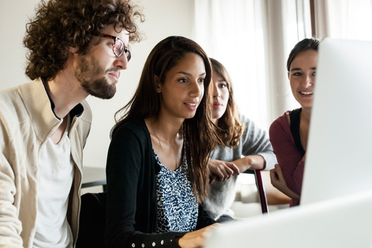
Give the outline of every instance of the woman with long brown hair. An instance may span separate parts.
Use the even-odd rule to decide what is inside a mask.
[[[205,227],[215,222],[205,214],[199,205],[209,190],[208,156],[218,139],[213,127],[209,105],[209,87],[212,72],[209,59],[201,47],[193,41],[183,37],[171,36],[158,43],[151,52],[145,64],[137,90],[129,103],[117,112],[118,120],[112,131],[112,139],[108,153],[107,168],[107,182],[106,247],[199,247],[203,246]]]
[[[258,127],[253,121],[243,115],[239,114],[238,108],[235,102],[232,81],[228,72],[224,66],[217,60],[210,58],[212,64],[213,76],[213,90],[210,94],[213,96],[212,107],[212,119],[214,123],[218,128],[219,136],[222,141],[223,145],[216,146],[212,153],[209,163],[209,167],[212,173],[217,179],[211,184],[209,197],[205,200],[204,205],[205,209],[211,217],[219,222],[223,222],[232,219],[232,214],[229,208],[233,203],[235,196],[235,188],[238,174],[247,170],[257,170],[273,168],[276,160],[269,138],[266,132]]]

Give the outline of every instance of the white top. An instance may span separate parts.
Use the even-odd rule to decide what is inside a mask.
[[[54,144],[50,138],[47,140],[45,145],[41,149],[38,163],[39,169],[39,181],[38,208],[36,220],[36,231],[33,244],[33,248],[58,247],[72,247],[73,241],[73,237],[71,229],[66,217],[68,206],[68,202],[73,180],[74,168],[71,157],[70,146],[70,141],[68,135],[69,126],[67,126],[64,135],[58,144]]]

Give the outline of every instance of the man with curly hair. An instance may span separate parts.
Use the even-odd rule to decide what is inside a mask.
[[[90,129],[92,117],[91,111],[85,99],[89,94],[104,99],[108,99],[114,96],[121,69],[125,70],[131,57],[128,47],[129,42],[140,41],[141,37],[135,22],[137,18],[143,21],[143,16],[138,6],[133,4],[128,0],[52,0],[40,2],[35,17],[27,24],[24,45],[29,50],[26,74],[34,81],[0,92],[0,247],[74,247],[77,239],[80,204],[80,191],[82,179],[82,164],[83,149]]]

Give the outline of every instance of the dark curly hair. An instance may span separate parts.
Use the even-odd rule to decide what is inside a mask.
[[[141,35],[135,22],[138,17],[142,23],[144,21],[144,17],[140,9],[137,5],[133,5],[129,0],[50,0],[48,1],[42,0],[39,4],[36,10],[36,16],[26,26],[26,35],[23,41],[25,47],[29,49],[27,57],[29,61],[26,70],[26,75],[32,80],[40,77],[44,77],[48,80],[55,78],[56,74],[65,67],[69,52],[69,47],[73,47],[78,48],[79,54],[86,54],[93,35],[100,35],[102,30],[109,25],[114,24],[114,27],[123,26],[129,33],[129,42],[141,41]]]

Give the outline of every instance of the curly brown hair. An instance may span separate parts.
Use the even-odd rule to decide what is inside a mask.
[[[234,98],[234,94],[232,85],[232,81],[228,72],[224,66],[218,61],[216,59],[210,58],[212,66],[213,72],[219,74],[226,83],[229,93],[229,97],[225,113],[221,117],[218,121],[218,130],[221,139],[225,146],[230,147],[237,147],[239,143],[239,140],[243,133],[244,126],[240,120],[240,117],[237,105]]]
[[[73,47],[78,48],[79,54],[85,54],[94,35],[101,35],[101,31],[109,25],[114,24],[114,27],[121,26],[125,28],[129,33],[129,42],[138,42],[142,39],[134,19],[139,18],[142,23],[144,21],[144,17],[139,6],[133,4],[128,0],[50,0],[48,1],[42,0],[39,4],[36,10],[36,16],[26,26],[26,34],[23,42],[25,47],[29,49],[27,56],[29,62],[26,68],[26,75],[32,80],[40,77],[44,77],[48,80],[54,79],[57,73],[65,67],[69,52],[69,47]]]

